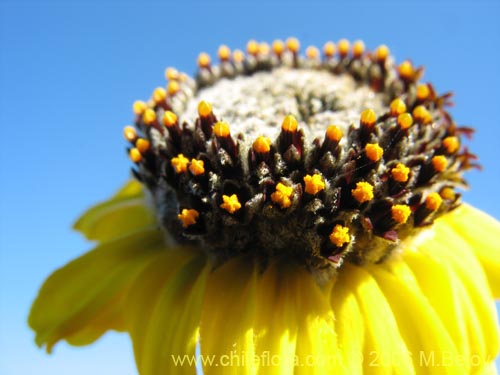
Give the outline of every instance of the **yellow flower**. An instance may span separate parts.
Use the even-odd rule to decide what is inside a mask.
[[[201,54],[196,82],[182,73],[168,74],[176,89],[154,91],[153,100],[136,114],[136,128],[126,127],[136,179],[128,183],[109,200],[88,210],[74,226],[98,246],[52,274],[43,285],[28,317],[38,345],[51,349],[61,339],[75,345],[89,345],[110,329],[130,333],[139,374],[196,374],[196,362],[201,363],[205,374],[496,374],[494,362],[500,346],[494,299],[500,297],[499,222],[460,201],[457,189],[463,172],[472,166],[469,152],[459,150],[460,131],[445,111],[445,102],[430,89],[428,95],[410,96],[419,84],[421,69],[393,64],[384,45],[370,55],[358,41],[349,56],[349,41],[340,42],[338,57],[332,42],[326,44],[323,61],[312,51],[304,59],[299,53],[300,43],[294,38],[268,46],[251,40],[246,57],[240,50],[233,58],[227,45],[219,53],[220,65],[212,67],[209,55]],[[397,117],[418,107],[426,119],[402,128]],[[366,145],[377,145],[377,158],[366,155]],[[369,189],[369,199],[357,198],[359,186]],[[162,125],[158,120],[168,111],[176,115]],[[251,147],[264,136],[269,137],[260,147]],[[449,148],[444,139],[452,139],[457,147]],[[334,138],[326,129],[340,129]],[[198,344],[202,357],[194,357]],[[253,106],[267,109],[259,114]]]

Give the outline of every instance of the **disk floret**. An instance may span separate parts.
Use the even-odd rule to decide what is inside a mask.
[[[298,260],[312,270],[338,268],[345,259],[359,263],[384,261],[402,239],[431,224],[435,218],[458,206],[460,195],[454,189],[465,185],[462,172],[474,166],[474,156],[461,147],[461,135],[469,130],[458,127],[445,109],[450,95],[437,95],[431,84],[419,82],[423,70],[407,60],[396,66],[386,46],[380,46],[374,52],[366,51],[363,42],[326,42],[322,54],[316,46],[309,46],[302,57],[298,39],[291,38],[285,41],[275,41],[270,45],[250,40],[245,53],[222,45],[218,51],[219,64],[214,64],[207,53],[200,54],[195,80],[171,67],[166,70],[167,86],[154,89],[150,102],[134,102],[135,127],[127,126],[123,133],[130,145],[128,152],[135,165],[134,174],[146,187],[162,225],[176,240],[199,246],[210,253],[216,264],[242,253],[253,255],[264,264],[277,257],[288,257]],[[277,83],[275,87],[258,87],[266,79]],[[211,101],[215,92],[221,102]],[[352,98],[345,94],[346,90],[352,91]]]

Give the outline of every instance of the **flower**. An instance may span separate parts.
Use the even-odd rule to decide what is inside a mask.
[[[463,172],[475,166],[474,156],[461,146],[461,137],[471,130],[457,126],[446,110],[450,94],[438,95],[431,84],[420,82],[423,70],[406,61],[396,66],[385,45],[367,53],[362,42],[325,43],[322,58],[317,47],[308,47],[303,58],[298,40],[293,38],[268,44],[249,41],[246,54],[223,46],[219,49],[219,65],[213,65],[208,54],[199,55],[196,80],[169,67],[166,72],[168,86],[155,89],[150,102],[134,102],[135,126],[124,127],[135,179],[125,185],[113,198],[88,210],[74,226],[98,246],[52,274],[43,285],[28,317],[38,345],[46,345],[48,352],[61,339],[75,345],[89,345],[110,328],[130,333],[139,374],[195,373],[198,360],[206,373],[409,374],[496,374],[493,362],[500,345],[493,297],[500,297],[500,259],[496,242],[500,233],[500,223],[460,201],[459,187],[464,186]],[[202,357],[194,357],[199,343]]]

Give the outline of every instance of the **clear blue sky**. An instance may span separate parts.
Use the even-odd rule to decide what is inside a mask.
[[[500,219],[499,179],[500,101],[500,2],[433,1],[364,3],[304,2],[285,1],[272,3],[198,2],[179,1],[177,5],[156,2],[108,1],[83,2],[15,1],[0,0],[0,95],[1,157],[0,210],[0,295],[0,373],[6,375],[29,374],[135,374],[130,342],[125,335],[109,334],[90,348],[76,349],[60,343],[50,358],[34,346],[32,334],[25,323],[30,304],[43,279],[54,269],[87,250],[91,246],[70,230],[71,222],[89,205],[105,198],[127,179],[130,164],[125,154],[121,128],[132,120],[131,103],[136,99],[147,99],[155,87],[163,84],[163,68],[173,65],[187,72],[194,72],[196,55],[203,50],[214,54],[220,44],[243,48],[249,38],[268,41],[289,36],[299,37],[304,46],[342,38],[363,39],[369,48],[382,43],[388,44],[398,60],[410,58],[417,64],[427,66],[425,78],[432,81],[440,92],[454,90],[456,106],[452,112],[459,123],[477,127],[477,133],[472,148],[481,158],[485,171],[467,174],[473,189],[465,194],[465,200]]]

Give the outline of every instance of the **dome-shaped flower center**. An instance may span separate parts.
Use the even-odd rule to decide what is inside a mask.
[[[438,96],[430,84],[418,83],[422,71],[407,61],[396,67],[384,45],[372,53],[366,53],[362,44],[356,43],[350,53],[345,41],[340,43],[338,55],[332,42],[325,45],[322,58],[317,48],[309,47],[304,58],[298,53],[298,41],[291,39],[285,45],[278,41],[271,48],[265,44],[249,43],[247,55],[240,51],[231,52],[224,45],[219,51],[220,65],[212,65],[209,55],[201,54],[198,61],[199,70],[195,81],[173,69],[167,69],[168,86],[154,90],[151,101],[134,103],[135,127],[125,127],[125,137],[131,143],[130,158],[136,165],[135,176],[147,186],[161,223],[179,241],[202,247],[211,254],[216,264],[241,253],[252,254],[264,264],[277,257],[287,257],[301,262],[312,270],[338,268],[345,259],[357,262],[379,262],[386,258],[402,239],[456,206],[459,198],[454,189],[463,183],[462,171],[472,166],[472,155],[460,149],[460,135],[468,130],[457,127],[445,109],[449,95]]]

